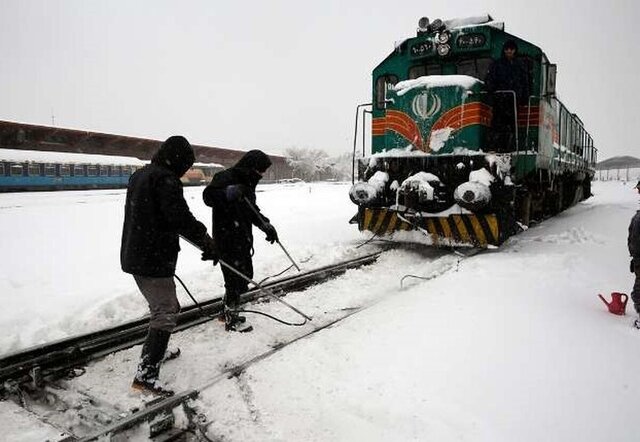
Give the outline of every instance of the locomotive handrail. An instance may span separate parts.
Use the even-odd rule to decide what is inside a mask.
[[[515,91],[511,90],[498,90],[493,92],[494,94],[496,93],[511,94],[513,97],[514,120],[514,131],[516,147],[516,154],[519,154],[518,130],[517,111],[517,100]]]
[[[352,163],[352,184],[356,183],[355,182],[355,157],[357,141],[358,125],[358,120],[360,109],[367,106],[371,106],[374,104],[372,103],[364,103],[357,105],[356,110],[355,126],[353,146]],[[363,154],[364,152],[364,112],[363,114]]]

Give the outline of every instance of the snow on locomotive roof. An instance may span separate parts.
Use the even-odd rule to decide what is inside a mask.
[[[494,21],[492,17],[488,14],[484,14],[486,15],[468,17],[464,18],[455,18],[443,21],[447,29],[458,29],[482,25],[490,26],[504,31],[504,22],[500,22]]]
[[[98,164],[121,165],[143,165],[149,162],[135,157],[122,156],[102,155],[62,152],[47,151],[12,149],[0,149],[0,160],[14,162],[60,163],[79,164]]]
[[[419,87],[424,86],[428,88],[433,87],[460,86],[468,90],[477,84],[482,84],[483,82],[471,76],[463,75],[429,75],[410,80],[401,81],[394,86],[394,90],[397,92],[398,96],[402,96],[410,90]]]

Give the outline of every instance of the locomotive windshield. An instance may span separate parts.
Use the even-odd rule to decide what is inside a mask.
[[[460,75],[467,75],[484,81],[489,67],[493,60],[487,57],[483,58],[465,59],[461,60],[456,63],[456,73]]]

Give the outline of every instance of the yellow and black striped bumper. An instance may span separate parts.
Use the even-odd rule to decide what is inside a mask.
[[[408,231],[420,228],[430,234],[435,245],[443,245],[443,239],[453,243],[466,244],[478,247],[483,247],[500,244],[500,232],[498,219],[495,214],[470,214],[450,215],[446,217],[414,217],[410,218],[397,212],[383,208],[360,208],[358,218],[360,230],[370,231],[379,235],[389,234],[401,230]]]

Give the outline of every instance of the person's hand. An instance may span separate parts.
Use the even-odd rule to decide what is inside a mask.
[[[265,223],[262,229],[263,231],[266,235],[266,241],[270,242],[272,244],[276,241],[278,241],[278,237],[277,232],[274,226],[271,224],[267,222],[268,223]]]
[[[225,196],[228,201],[236,201],[240,200],[248,194],[248,189],[246,185],[240,184],[233,184],[235,185],[230,185],[226,187],[225,192]]]
[[[202,250],[201,260],[205,261],[209,260],[213,261],[214,266],[219,262],[219,258],[216,252],[216,246],[215,242],[212,238],[207,235],[205,239],[204,244]]]

